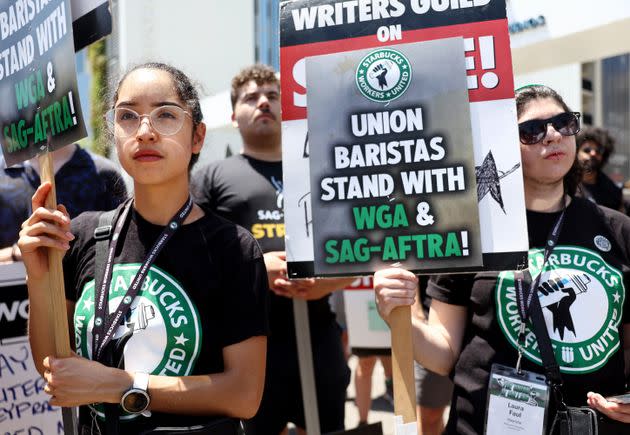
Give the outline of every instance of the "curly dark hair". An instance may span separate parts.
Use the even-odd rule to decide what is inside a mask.
[[[254,64],[243,69],[235,76],[233,78],[231,82],[231,102],[233,109],[238,98],[239,91],[242,86],[253,80],[259,85],[268,84],[275,84],[280,85],[279,79],[277,77],[273,68],[267,65],[261,64]]]
[[[615,140],[610,135],[608,131],[602,128],[596,127],[587,127],[579,132],[576,138],[576,146],[578,150],[584,142],[591,141],[597,144],[602,150],[602,166],[606,164],[610,155],[614,152],[614,148]]]
[[[178,97],[190,110],[193,124],[193,133],[196,128],[203,120],[203,115],[200,104],[200,100],[196,85],[187,75],[177,68],[171,65],[158,62],[146,62],[131,67],[121,76],[116,85],[111,87],[114,91],[110,98],[110,108],[114,107],[118,98],[119,89],[124,81],[132,72],[142,69],[152,69],[167,72],[172,78],[173,84]],[[189,172],[199,159],[199,154],[192,154],[189,166]]]
[[[552,99],[560,105],[565,112],[572,112],[568,106],[557,92],[548,86],[538,84],[521,87],[515,91],[517,113],[517,117],[520,117],[529,103],[535,100],[548,98]],[[564,189],[567,194],[572,197],[576,195],[582,179],[582,170],[576,155],[575,159],[571,167],[563,179]]]

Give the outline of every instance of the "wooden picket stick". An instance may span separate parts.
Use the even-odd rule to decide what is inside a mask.
[[[48,293],[49,305],[49,318],[53,319],[51,325],[53,329],[56,357],[70,357],[72,353],[70,343],[65,290],[62,263],[63,253],[56,249],[48,248],[49,276],[49,289]],[[53,185],[45,202],[45,207],[56,211],[57,207],[56,190],[54,176],[53,158],[50,152],[45,152],[39,156],[40,178],[42,182],[49,182]],[[65,435],[77,434],[76,417],[72,408],[63,408],[62,413]]]
[[[409,306],[404,306],[393,309],[390,315],[391,338],[392,354],[392,368],[394,392],[394,412],[395,416],[402,416],[403,423],[416,423],[416,400],[413,359],[411,309]]]
[[[321,429],[318,408],[313,359],[308,306],[308,301],[293,298],[293,308],[298,356],[298,361],[305,419],[305,428],[308,435],[321,435]]]

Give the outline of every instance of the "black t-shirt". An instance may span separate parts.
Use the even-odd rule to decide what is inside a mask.
[[[260,244],[263,252],[284,251],[284,237],[285,233],[283,205],[282,162],[272,162],[262,161],[243,155],[236,155],[224,160],[213,162],[197,171],[193,176],[193,195],[197,203],[238,224],[250,231]],[[287,339],[287,343],[294,343],[295,329],[292,304],[292,300],[269,292],[269,308],[271,341],[278,339]],[[334,315],[331,310],[327,297],[308,302],[311,334],[315,333],[321,328],[325,328],[334,322]]]
[[[585,196],[592,200],[598,204],[616,210],[620,209],[622,202],[622,189],[617,186],[606,174],[600,171],[597,176],[596,183],[592,184],[582,183],[582,187],[585,191]]]
[[[224,370],[222,352],[223,348],[255,336],[267,335],[265,308],[267,280],[262,254],[258,245],[247,231],[207,211],[205,216],[178,229],[159,254],[149,271],[140,292],[132,304],[132,308],[115,333],[116,346],[115,361],[123,357],[125,369],[158,375],[179,376],[219,373]],[[75,302],[74,323],[76,352],[90,359],[94,308],[94,273],[95,241],[93,233],[101,213],[89,212],[81,215],[72,221],[72,230],[76,238],[64,259],[66,298]],[[118,244],[109,297],[109,311],[114,311],[163,228],[148,222],[134,210]],[[169,426],[191,425],[206,422],[219,416],[204,417],[180,416],[155,412],[150,419],[136,416],[130,424]],[[88,409],[82,409],[81,422],[88,425]],[[136,433],[137,427],[127,427],[122,433]]]
[[[120,204],[126,198],[127,194],[124,182],[114,164],[105,158],[91,153],[75,145],[71,145],[77,147],[69,161],[60,168],[55,175],[56,185],[57,203],[65,205],[72,219],[85,211],[111,210]],[[0,156],[0,248],[9,246],[18,240],[21,225],[31,214],[31,198],[37,188],[41,183],[39,176],[32,166],[25,164],[16,165],[9,168],[4,168],[4,160]]]
[[[568,207],[565,221],[558,242],[542,275],[541,283],[561,279],[563,290],[546,296],[539,295],[549,333],[562,374],[565,400],[569,405],[585,405],[587,391],[595,391],[604,395],[619,394],[625,390],[623,338],[623,325],[630,322],[626,289],[630,283],[630,219],[621,213],[595,205],[585,199],[575,198]],[[514,367],[517,359],[517,338],[520,322],[516,303],[513,271],[487,273],[434,276],[429,284],[428,293],[432,298],[450,304],[468,306],[468,317],[461,353],[453,372],[455,387],[447,433],[474,434],[483,432],[489,373],[493,362]],[[530,242],[529,265],[532,276],[536,277],[542,264],[543,250],[550,230],[560,213],[542,213],[527,211],[527,217]],[[523,364],[524,369],[541,373],[540,355],[534,335],[528,323]]]

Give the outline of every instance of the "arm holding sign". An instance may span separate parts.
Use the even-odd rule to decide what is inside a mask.
[[[267,272],[269,287],[276,295],[291,298],[298,294],[301,290],[303,292],[312,287],[315,281],[313,279],[295,280],[288,280],[287,273],[286,253],[283,251],[271,251],[264,254],[265,265]]]
[[[44,357],[55,353],[55,342],[51,326],[52,322],[48,304],[49,276],[47,248],[58,249],[64,252],[69,249],[69,243],[74,237],[70,232],[70,219],[67,211],[63,205],[59,205],[57,210],[51,210],[44,207],[45,200],[52,188],[51,183],[43,183],[33,195],[32,202],[33,214],[23,223],[18,243],[27,272],[27,282],[30,302],[29,311],[29,338],[33,354],[34,364],[41,375],[45,371],[42,362]]]
[[[313,286],[304,290],[300,290],[295,297],[299,299],[312,300],[320,299],[327,296],[333,292],[345,288],[354,282],[355,278],[326,278],[316,279]]]
[[[283,251],[272,251],[264,254],[265,264],[267,271],[270,289],[277,295],[292,298],[296,298],[306,300],[314,300],[323,298],[336,290],[341,289],[351,284],[355,278],[315,279],[288,279],[287,272],[286,253]]]
[[[74,355],[68,358],[53,358],[55,352],[46,299],[48,274],[47,247],[67,251],[69,241],[75,237],[69,232],[70,220],[64,207],[60,205],[57,211],[46,209],[43,205],[51,187],[49,183],[44,183],[36,192],[32,199],[34,213],[23,225],[19,244],[22,251],[27,272],[30,303],[29,326],[29,337],[36,366],[47,382],[45,391],[52,396],[50,403],[56,406],[77,406],[98,402],[119,403],[122,396],[133,384],[133,372],[105,366],[101,363]],[[185,414],[222,414],[243,418],[251,417],[257,409],[262,393],[264,378],[266,337],[256,336],[223,348],[224,371],[217,374],[181,377],[150,376],[151,410]],[[68,313],[74,313],[74,304],[68,301]]]
[[[412,333],[414,349],[414,359],[426,368],[439,374],[445,375],[449,373],[457,360],[461,349],[466,321],[466,307],[452,305],[433,299],[430,307],[428,322],[418,316],[412,316]],[[413,305],[416,297],[418,281],[417,276],[411,272],[400,268],[389,268],[375,272],[374,285],[378,310],[382,318],[389,323],[390,312],[398,307]]]

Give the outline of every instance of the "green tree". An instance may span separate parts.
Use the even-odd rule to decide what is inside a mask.
[[[91,108],[91,124],[93,135],[91,149],[95,152],[102,155],[107,156],[109,149],[109,145],[107,137],[107,126],[105,125],[104,116],[107,109],[107,98],[106,98],[108,86],[106,42],[103,39],[87,47],[87,57],[91,73],[91,86],[90,90]]]

